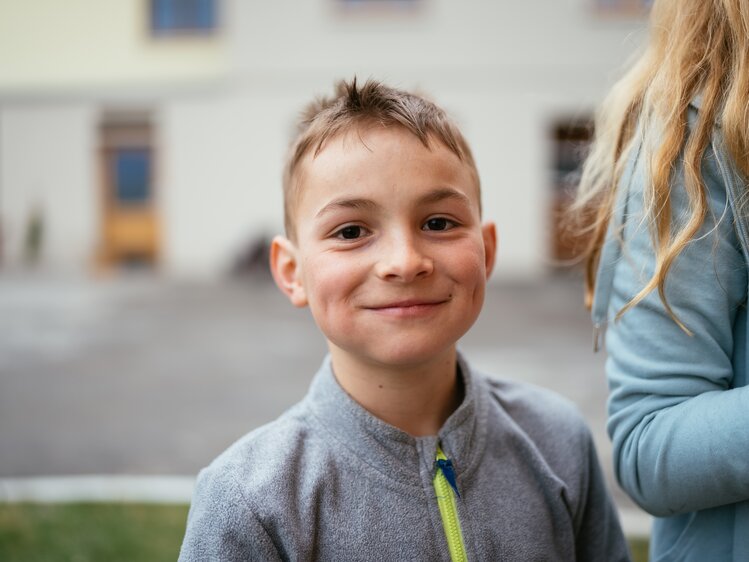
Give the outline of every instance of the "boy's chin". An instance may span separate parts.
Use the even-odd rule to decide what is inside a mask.
[[[331,346],[331,350],[334,360],[337,355],[340,360],[350,365],[357,365],[377,369],[389,369],[395,371],[418,369],[455,358],[457,345],[453,344],[445,348],[439,349],[430,348],[426,349],[417,349],[412,346],[402,348],[394,347],[376,352],[363,353],[339,348],[334,350],[335,346]]]

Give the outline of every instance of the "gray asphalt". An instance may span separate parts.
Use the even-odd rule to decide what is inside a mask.
[[[40,273],[0,272],[0,478],[89,474],[192,475],[242,434],[272,419],[302,397],[326,350],[307,310],[294,309],[265,276],[259,275],[206,283],[181,283],[143,274],[98,279],[44,275]],[[501,283],[490,286],[482,316],[459,345],[476,366],[503,377],[524,380],[553,389],[577,402],[591,426],[611,488],[621,508],[633,507],[613,481],[605,420],[606,385],[603,374],[604,354],[592,352],[592,332],[578,278],[558,275],[530,283]]]

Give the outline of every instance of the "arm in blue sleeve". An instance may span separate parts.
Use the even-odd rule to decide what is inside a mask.
[[[179,562],[228,561],[280,561],[281,557],[272,541],[250,508],[231,475],[221,474],[209,468],[202,471],[199,475],[190,510],[185,534],[179,557]]]
[[[611,389],[608,430],[613,441],[615,470],[622,487],[645,509],[658,517],[688,512],[749,499],[749,387],[735,381],[737,363],[745,371],[747,269],[735,231],[725,188],[710,151],[702,162],[711,211],[702,229],[677,258],[666,280],[666,298],[679,319],[694,333],[690,337],[670,318],[656,291],[608,327],[606,341],[608,353],[607,372]],[[642,219],[643,162],[637,163],[631,184],[623,230],[623,253],[615,268],[608,317],[612,317],[640,290],[654,269],[653,245],[646,223]],[[676,171],[672,189],[672,220],[679,221],[688,211],[681,171]]]

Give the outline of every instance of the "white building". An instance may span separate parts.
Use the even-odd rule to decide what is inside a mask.
[[[165,273],[178,276],[214,276],[224,274],[251,240],[282,229],[281,166],[292,125],[299,108],[316,94],[328,93],[335,78],[376,77],[394,85],[426,91],[457,118],[473,148],[482,179],[485,217],[496,221],[500,235],[499,278],[537,275],[549,267],[551,215],[555,192],[553,128],[566,121],[587,118],[643,38],[643,18],[606,13],[638,0],[526,0],[518,3],[503,0],[213,0],[0,0],[0,245],[3,264],[11,268],[38,251],[38,259],[48,268],[81,270],[126,260],[151,260]]]

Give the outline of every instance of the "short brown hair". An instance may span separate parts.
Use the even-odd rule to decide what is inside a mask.
[[[305,108],[299,121],[296,134],[288,152],[283,178],[285,228],[288,237],[295,239],[295,231],[292,216],[299,194],[299,187],[296,178],[297,169],[304,156],[311,152],[316,156],[324,147],[325,142],[338,134],[345,132],[365,123],[375,123],[384,126],[402,126],[412,133],[428,148],[430,139],[435,139],[443,144],[471,168],[479,188],[479,177],[470,148],[455,122],[438,106],[419,95],[390,87],[378,81],[368,80],[360,87],[355,76],[351,81],[340,81],[336,84],[334,96],[319,98]]]

